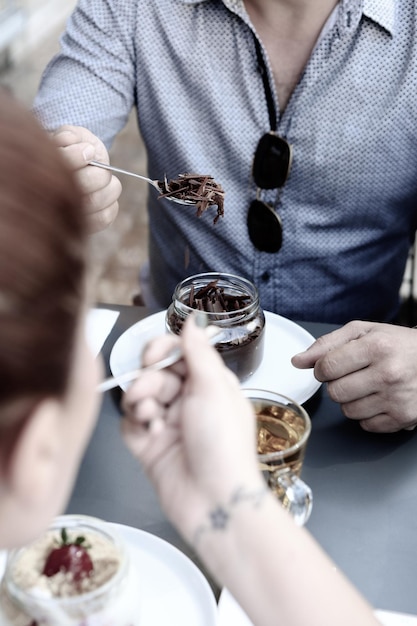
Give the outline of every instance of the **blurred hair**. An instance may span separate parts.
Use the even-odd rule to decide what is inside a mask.
[[[28,410],[44,397],[63,397],[67,386],[84,288],[84,277],[86,262],[86,227],[82,210],[81,195],[71,175],[64,165],[58,150],[32,115],[9,95],[0,90],[0,428],[4,425],[3,410],[9,404],[19,403],[24,399]]]

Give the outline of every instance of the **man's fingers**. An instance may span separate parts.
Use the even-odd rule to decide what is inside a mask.
[[[51,136],[54,143],[61,150],[69,165],[73,166],[73,159],[76,157],[78,166],[73,169],[77,169],[83,165],[94,159],[108,163],[109,159],[108,151],[102,141],[87,129],[82,127],[72,126],[62,126],[54,132]]]
[[[88,221],[87,225],[89,234],[94,234],[104,230],[112,223],[117,216],[119,210],[119,206],[118,202],[114,202],[113,204],[105,208],[93,213],[88,213]]]
[[[77,133],[73,127],[67,126],[62,126],[54,132],[50,134],[53,141],[57,147],[64,147],[68,146],[82,142],[81,133]]]
[[[369,396],[374,393],[378,392],[379,386],[376,375],[371,368],[366,368],[332,380],[327,384],[328,393],[332,400],[340,404],[350,402]]]
[[[410,406],[404,406],[404,410],[397,412],[398,402],[391,403],[383,394],[377,393],[371,393],[365,397],[341,404],[341,409],[346,417],[353,420],[359,421],[363,429],[372,432],[395,432],[404,429],[413,429],[417,421],[417,415],[414,407],[414,403]]]
[[[118,201],[122,191],[122,187],[118,178],[112,176],[108,179],[102,179],[99,177],[90,176],[88,172],[83,173],[77,179],[82,191],[84,195],[84,205],[87,213],[92,213],[105,209]]]
[[[314,376],[321,382],[333,381],[357,372],[359,373],[357,380],[359,387],[363,387],[365,383],[361,383],[359,376],[373,362],[372,348],[367,341],[360,341],[354,340],[342,346],[327,353],[316,361],[314,368]]]
[[[78,143],[70,145],[57,148],[65,160],[69,168],[76,171],[86,167],[90,161],[94,159],[96,152],[95,147],[90,143]],[[91,172],[91,176],[98,176],[98,172],[104,172],[100,175],[100,179],[109,181],[111,177],[111,172],[102,168],[98,168],[94,166],[89,166],[89,172]]]
[[[341,328],[331,332],[319,338],[305,351],[294,356],[291,361],[295,367],[302,369],[314,367],[315,363],[320,359],[333,350],[337,349],[353,340],[358,339],[366,334],[370,329],[372,325],[368,322],[354,321],[347,324]]]
[[[54,131],[51,136],[55,144],[59,147],[63,147],[78,143],[83,143],[83,142],[92,144],[96,146],[103,145],[100,139],[85,127],[69,125],[63,125]]]
[[[382,413],[372,417],[372,418],[360,420],[360,424],[363,430],[370,432],[378,433],[386,433],[397,432],[401,430],[404,430],[404,426],[400,422],[395,420],[390,416],[384,413]]]

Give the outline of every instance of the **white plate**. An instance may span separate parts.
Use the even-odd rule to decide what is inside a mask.
[[[254,626],[252,621],[250,620],[237,602],[227,589],[223,589],[220,596],[218,605],[219,617],[218,626]],[[417,616],[413,615],[394,612],[381,610],[375,610],[375,615],[383,626],[417,626]]]
[[[194,563],[182,552],[167,542],[156,536],[135,528],[119,524],[111,524],[129,545],[129,554],[138,571],[138,575],[141,581],[141,587],[138,591],[142,596],[141,626],[183,626],[187,624],[195,626],[216,626],[218,617],[217,606],[215,597],[207,580]]]
[[[291,357],[297,353],[303,351],[313,343],[314,337],[299,325],[281,316],[265,311],[266,320],[264,357],[260,366],[256,372],[241,385],[246,388],[258,388],[279,392],[288,396],[299,403],[303,403],[315,393],[321,384],[315,378],[312,370],[299,370],[291,364]],[[165,311],[161,311],[138,322],[125,331],[115,343],[110,355],[110,370],[115,377],[140,366],[140,355],[144,346],[149,340],[166,332],[165,323]],[[124,385],[122,389],[126,389],[128,385]]]
[[[127,544],[129,555],[137,570],[140,581],[141,611],[140,626],[213,626],[217,626],[218,614],[215,597],[207,580],[194,563],[182,552],[167,542],[156,536],[141,530],[121,524],[110,523]],[[0,552],[0,579],[5,566],[5,552]]]
[[[219,615],[218,626],[254,626],[252,622],[229,591],[224,588],[221,592],[218,604],[218,611]]]

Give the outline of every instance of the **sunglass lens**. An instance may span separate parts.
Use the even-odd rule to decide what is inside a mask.
[[[271,253],[278,252],[282,245],[282,225],[279,217],[272,208],[265,203],[259,200],[255,200],[250,204],[247,218],[248,232],[252,243],[258,250]]]
[[[255,182],[258,187],[264,189],[273,189],[283,186],[288,176],[291,163],[291,148],[287,141],[273,133],[267,133],[261,137],[256,150],[253,163],[252,175]]]

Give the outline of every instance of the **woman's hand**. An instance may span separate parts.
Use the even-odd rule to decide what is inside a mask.
[[[157,491],[166,514],[190,542],[193,538],[193,533],[211,508],[229,499],[233,491],[241,485],[259,488],[264,484],[257,464],[255,438],[255,418],[251,406],[241,392],[237,378],[227,369],[219,355],[208,343],[205,332],[196,326],[191,316],[187,322],[180,338],[168,335],[151,342],[143,358],[143,364],[149,364],[166,355],[174,346],[181,345],[184,359],[169,369],[142,374],[127,392],[123,404],[125,415],[122,428],[125,441],[132,452],[141,462]]]

